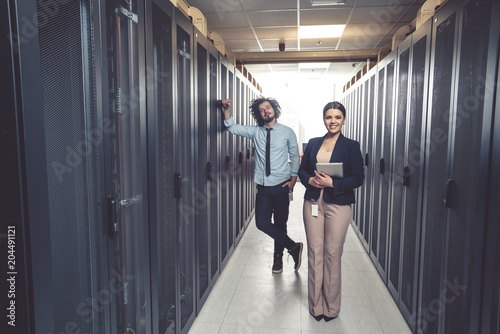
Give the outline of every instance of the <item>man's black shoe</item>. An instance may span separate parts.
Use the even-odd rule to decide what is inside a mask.
[[[301,242],[297,242],[293,247],[289,252],[289,253],[292,257],[295,263],[294,269],[297,270],[300,268],[301,264],[301,258],[303,247],[303,243]]]
[[[274,260],[273,264],[272,269],[273,274],[277,274],[282,272],[283,271],[283,267],[282,254],[279,254],[275,253],[274,256]]]

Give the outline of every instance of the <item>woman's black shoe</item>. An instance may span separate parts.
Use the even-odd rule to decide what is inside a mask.
[[[328,322],[332,320],[338,318],[336,317],[330,317],[324,316],[325,323],[326,322]]]
[[[313,316],[314,317],[316,321],[318,321],[322,320],[324,316],[322,315],[314,316],[314,315],[310,313],[312,317]]]

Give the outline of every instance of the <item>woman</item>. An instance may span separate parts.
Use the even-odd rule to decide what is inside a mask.
[[[326,136],[311,139],[306,147],[299,170],[299,177],[306,190],[304,198],[303,214],[308,246],[308,294],[309,311],[316,320],[330,321],[339,315],[341,301],[341,258],[347,231],[351,217],[351,204],[355,203],[354,189],[362,185],[364,178],[364,168],[359,143],[343,136],[341,130],[346,120],[346,112],[344,106],[338,102],[330,102],[323,108],[323,119],[327,132]],[[333,178],[328,175],[316,171],[316,162],[343,162],[343,178]]]

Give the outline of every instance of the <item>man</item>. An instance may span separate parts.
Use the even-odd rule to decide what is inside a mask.
[[[275,99],[261,97],[252,101],[250,108],[252,115],[257,122],[258,126],[243,126],[235,123],[231,116],[229,99],[223,99],[222,106],[226,127],[231,133],[249,138],[254,142],[256,157],[254,173],[254,181],[257,185],[258,192],[256,196],[255,218],[257,228],[267,234],[274,239],[274,259],[272,273],[281,273],[283,269],[283,263],[282,259],[284,248],[287,248],[295,263],[294,269],[299,270],[301,263],[301,258],[303,246],[302,242],[295,243],[287,234],[287,223],[289,211],[289,192],[292,192],[297,179],[299,166],[299,154],[296,136],[292,129],[276,122],[281,112],[279,103]],[[274,212],[274,224],[270,221]]]

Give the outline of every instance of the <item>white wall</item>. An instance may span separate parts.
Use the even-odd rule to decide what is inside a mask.
[[[259,77],[259,82],[263,88],[263,96],[276,98],[282,107],[282,113],[279,122],[292,128],[296,133],[299,144],[299,149],[302,154],[302,143],[307,142],[310,138],[322,136],[326,133],[322,118],[322,111],[324,106],[329,102],[334,101],[335,98],[340,99],[341,95],[341,85],[326,78],[312,79],[301,77],[296,74],[287,76],[282,73],[274,75],[271,73],[268,75]]]

